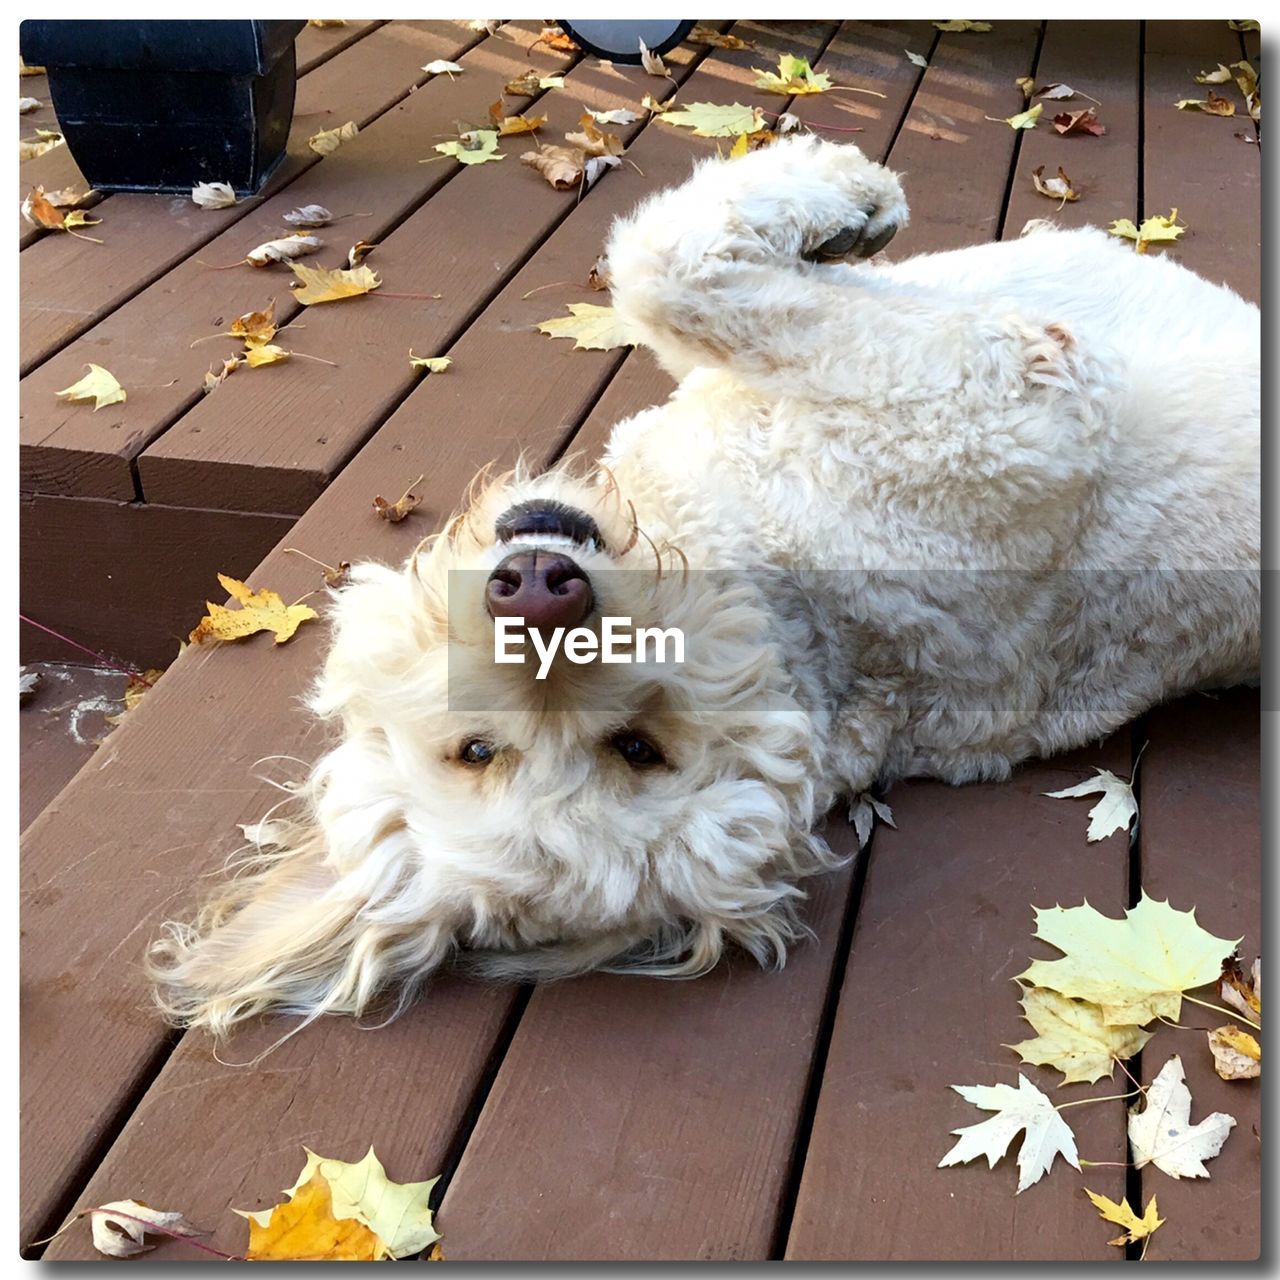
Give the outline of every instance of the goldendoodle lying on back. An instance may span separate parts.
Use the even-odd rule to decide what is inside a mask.
[[[799,932],[797,881],[837,862],[813,828],[835,800],[899,778],[1002,779],[1018,761],[1090,742],[1179,691],[1254,677],[1260,660],[1259,311],[1229,291],[1093,230],[1054,232],[881,266],[859,264],[908,219],[898,179],[851,147],[804,139],[700,167],[682,187],[657,194],[614,228],[607,249],[618,316],[682,383],[669,402],[618,424],[597,474],[516,474],[496,480],[400,570],[368,563],[335,598],[333,646],[311,705],[341,723],[342,741],[312,769],[295,818],[262,823],[254,864],[190,925],[170,925],[153,952],[153,972],[168,1016],[215,1030],[272,1007],[308,1014],[364,1011],[381,992],[401,1008],[424,977],[455,951],[488,973],[548,977],[600,966],[685,976],[713,966],[729,940],[779,965]],[[574,628],[599,636],[606,617],[683,636],[661,662],[588,661],[568,656]],[[498,661],[537,633],[567,642],[545,659]]]

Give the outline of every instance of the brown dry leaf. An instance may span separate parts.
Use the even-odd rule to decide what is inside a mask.
[[[535,132],[540,127],[546,123],[547,116],[525,117],[518,115],[506,116],[502,98],[489,106],[488,112],[490,123],[500,136],[509,136]]]
[[[671,74],[660,55],[652,52],[641,39],[639,46],[642,67],[650,75],[666,78],[672,78]]]
[[[590,288],[596,291],[603,291],[611,288],[611,278],[608,272],[607,265],[602,255],[595,262],[589,272],[587,282]]]
[[[89,373],[72,385],[55,393],[57,398],[79,403],[94,400],[94,411],[116,403],[124,403],[127,399],[127,392],[110,372],[96,364],[88,363]]]
[[[432,1244],[421,1260],[425,1262],[444,1262],[446,1259],[439,1241]]]
[[[361,266],[351,270],[333,270],[308,267],[292,262],[291,268],[304,287],[294,290],[292,296],[303,305],[313,305],[363,295],[379,287],[382,281],[373,270],[366,266]]]
[[[1260,124],[1261,109],[1258,77],[1256,71],[1248,61],[1243,60],[1232,64],[1232,69],[1238,72],[1235,77],[1236,84],[1245,99],[1247,110],[1252,120]]]
[[[1041,165],[1033,171],[1032,178],[1035,189],[1041,194],[1049,198],[1057,200],[1062,204],[1077,201],[1080,197],[1079,193],[1072,188],[1071,180],[1060,165],[1057,176],[1046,179],[1042,177],[1045,166]]]
[[[1176,106],[1178,110],[1191,110],[1219,117],[1231,117],[1235,115],[1235,104],[1228,99],[1210,90],[1206,99],[1185,99],[1177,101]]]
[[[21,204],[21,214],[28,223],[51,230],[60,230],[97,244],[104,242],[93,237],[80,235],[76,229],[83,226],[99,225],[102,220],[91,218],[83,212],[76,209],[66,213],[46,197],[42,187],[36,186]]]
[[[690,43],[728,49],[744,49],[752,47],[745,41],[736,36],[725,33],[721,33],[710,27],[702,25],[696,25],[685,39]]]
[[[241,609],[232,609],[207,601],[208,612],[189,636],[190,643],[201,643],[208,640],[225,641],[241,639],[262,631],[272,631],[276,637],[275,644],[282,644],[291,638],[302,623],[318,616],[309,606],[300,604],[286,605],[278,594],[267,589],[254,592],[243,582],[218,573],[218,579],[224,590],[242,605]]]
[[[587,154],[593,156],[620,156],[626,148],[620,135],[599,129],[590,112],[581,115],[579,122],[579,131],[565,134],[565,141],[571,145],[579,147]]]
[[[550,25],[543,28],[534,45],[545,45],[552,50],[569,53],[580,51],[580,47],[558,25]]]
[[[351,562],[341,559],[336,566],[332,566],[296,548],[286,547],[283,551],[301,556],[314,564],[321,569],[322,580],[327,587],[337,588],[347,583],[351,568]]]
[[[563,76],[541,76],[537,71],[531,70],[504,85],[504,94],[527,97],[536,95],[543,90],[563,87]]]
[[[1054,117],[1052,123],[1057,132],[1062,135],[1083,134],[1094,136],[1104,136],[1107,129],[1098,121],[1094,107],[1070,113],[1064,112]]]
[[[265,1226],[255,1218],[249,1219],[249,1244],[246,1256],[249,1261],[321,1260],[376,1261],[390,1255],[387,1246],[369,1227],[354,1217],[338,1219],[333,1216],[332,1195],[329,1183],[318,1170],[287,1202],[275,1206]]]
[[[1029,100],[1033,95],[1035,90],[1035,80],[1030,77],[1017,77],[1014,83],[1020,89],[1024,96],[1024,98]]]
[[[377,517],[393,523],[398,523],[406,518],[421,502],[421,497],[411,492],[425,477],[420,475],[394,503],[390,503],[380,495],[375,496],[372,504]]]
[[[357,267],[378,247],[377,243],[360,240],[350,249],[347,257],[348,267],[352,269]]]
[[[286,361],[292,353],[276,345],[268,343],[250,345],[244,357],[245,363],[252,368],[279,363]]]
[[[360,131],[355,121],[349,121],[335,129],[321,131],[308,139],[308,145],[313,151],[322,156],[328,155],[334,152],[345,142],[354,139]]]
[[[520,160],[541,174],[551,186],[559,190],[567,190],[582,184],[588,189],[605,168],[617,166],[620,162],[615,156],[591,156],[580,147],[551,145],[521,155]]]
[[[317,237],[306,232],[296,232],[282,238],[266,242],[252,250],[245,256],[244,262],[258,268],[265,267],[273,263],[290,262],[294,259],[317,252],[323,246],[323,242]]]
[[[1251,980],[1245,976],[1238,955],[1233,955],[1224,962],[1220,983],[1220,995],[1224,1002],[1235,1008],[1248,1019],[1261,1018],[1261,957],[1254,961]]]
[[[221,371],[215,374],[211,368],[205,375],[202,386],[203,394],[208,394],[219,387],[244,361],[239,355],[225,359]]]
[[[650,94],[645,94],[642,98],[640,104],[642,108],[648,111],[652,114],[660,115],[667,111],[672,104],[658,101]]]
[[[58,208],[70,209],[79,207],[99,194],[95,189],[91,189],[78,193],[72,186],[54,191],[44,193],[48,203]]]
[[[1253,1079],[1261,1076],[1261,1048],[1255,1037],[1231,1023],[1206,1033],[1214,1061],[1215,1071],[1223,1080]]]
[[[140,675],[130,675],[123,696],[124,707],[122,711],[114,715],[104,717],[106,722],[114,726],[118,725],[128,713],[135,709],[141,700],[151,689],[165,672],[159,669],[148,669]]]
[[[268,344],[276,333],[275,316],[275,298],[262,310],[245,313],[233,320],[227,335],[241,339],[249,346]]]

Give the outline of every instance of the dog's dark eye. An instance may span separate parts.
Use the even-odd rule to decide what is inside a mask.
[[[641,768],[664,763],[662,753],[651,743],[638,735],[623,732],[617,735],[613,740],[612,745],[629,765],[635,768]]]
[[[489,764],[495,756],[495,750],[492,744],[486,740],[477,738],[469,740],[464,743],[459,753],[459,759],[468,764],[483,766]]]

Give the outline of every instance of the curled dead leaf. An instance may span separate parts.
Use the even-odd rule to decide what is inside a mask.
[[[543,76],[531,69],[523,75],[508,82],[504,87],[504,94],[527,97],[533,96],[544,90],[564,87],[563,76]]]
[[[416,357],[410,348],[409,355],[409,360],[412,368],[420,370],[425,370],[431,373],[444,373],[453,363],[452,358],[447,356],[435,357]]]
[[[377,243],[360,240],[349,251],[347,257],[348,267],[353,269],[359,266],[377,247]]]
[[[437,59],[425,65],[420,69],[432,76],[437,76],[443,74],[448,75],[451,79],[455,76],[464,72],[465,68],[454,62],[444,59]]]
[[[543,27],[538,39],[534,41],[534,46],[543,45],[555,51],[568,53],[579,52],[580,48],[572,38],[557,25],[549,25]]]
[[[344,143],[355,138],[360,130],[355,121],[349,121],[331,130],[323,130],[308,138],[308,147],[321,156],[332,154]]]
[[[624,152],[625,145],[620,135],[599,129],[590,112],[580,116],[578,131],[564,134],[566,143],[581,148],[588,156],[619,156]]]
[[[20,139],[20,161],[37,158],[60,146],[64,145],[65,140],[60,132],[36,129],[36,139]]]
[[[39,100],[33,97],[19,97],[19,114],[27,114],[33,112],[42,108],[44,104]]]
[[[97,364],[89,363],[87,367],[89,371],[83,378],[70,386],[55,393],[58,398],[74,402],[94,401],[94,411],[127,400],[127,392],[111,373]]]
[[[421,497],[411,491],[422,482],[424,476],[420,475],[395,502],[389,502],[380,495],[375,496],[372,503],[376,516],[393,523],[398,523],[406,518],[421,502]]]
[[[639,44],[642,68],[650,75],[667,78],[671,78],[671,74],[660,55],[649,50],[642,39]]]
[[[243,360],[249,367],[254,368],[286,361],[292,353],[274,344],[268,343],[249,346]]]
[[[206,395],[216,389],[245,361],[237,355],[224,360],[221,370],[216,373],[211,369],[203,376],[202,391]]]
[[[318,204],[312,204],[299,207],[283,215],[283,221],[298,228],[316,228],[326,225],[332,221],[332,215],[328,209]]]
[[[274,263],[290,262],[294,259],[317,252],[324,244],[318,237],[305,232],[296,232],[282,238],[266,242],[247,253],[244,261],[250,265],[261,268]]]
[[[229,184],[218,182],[201,182],[193,186],[191,194],[192,201],[202,208],[213,210],[229,207],[237,204],[237,198],[233,189]]]
[[[1046,179],[1042,177],[1045,166],[1041,165],[1033,171],[1032,178],[1035,189],[1041,194],[1049,198],[1057,200],[1062,204],[1076,201],[1080,198],[1079,193],[1072,188],[1071,180],[1060,165],[1057,176]]]
[[[155,1246],[144,1243],[147,1234],[158,1234],[163,1236],[194,1237],[204,1234],[185,1219],[181,1212],[159,1211],[139,1200],[127,1199],[107,1203],[89,1212],[93,1244],[98,1251],[108,1256],[123,1258],[149,1251]]]
[[[228,332],[228,336],[240,338],[249,346],[269,343],[276,333],[275,316],[275,299],[273,298],[263,310],[244,313],[233,321]]]
[[[1220,117],[1231,117],[1235,115],[1235,104],[1228,99],[1210,90],[1206,99],[1186,99],[1178,100],[1175,104],[1178,110],[1189,110]]]
[[[1093,136],[1104,136],[1107,129],[1098,121],[1094,107],[1070,113],[1063,112],[1054,117],[1052,123],[1057,132],[1062,135],[1085,134]]]
[[[621,161],[614,155],[590,155],[580,147],[552,145],[525,153],[520,157],[521,161],[542,174],[548,183],[560,191],[582,185],[587,190],[606,169],[618,166]]]
[[[1229,1024],[1207,1032],[1208,1043],[1213,1056],[1215,1071],[1223,1080],[1255,1079],[1261,1076],[1261,1048],[1256,1038],[1233,1024]]]

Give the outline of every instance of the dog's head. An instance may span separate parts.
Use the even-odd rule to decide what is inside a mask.
[[[716,963],[726,940],[738,941],[762,961],[780,961],[794,933],[795,878],[823,866],[830,855],[810,827],[826,803],[815,762],[817,727],[779,657],[777,623],[749,579],[692,565],[661,529],[646,530],[608,471],[582,479],[561,468],[538,478],[516,473],[489,483],[443,533],[421,545],[402,570],[362,565],[336,599],[333,645],[311,704],[342,724],[342,742],[317,766],[307,787],[312,820],[276,842],[307,846],[314,865],[300,883],[296,858],[285,849],[259,878],[249,877],[224,930],[264,915],[270,876],[294,875],[282,900],[296,914],[308,893],[324,904],[325,925],[296,927],[310,946],[301,984],[290,973],[288,931],[237,939],[242,970],[246,945],[282,991],[240,1004],[246,1013],[275,1004],[311,1012],[359,1010],[376,989],[408,990],[455,949],[486,973],[549,977],[603,965],[691,975]],[[573,662],[563,646],[543,662],[516,619],[546,635],[560,628],[601,635],[608,617],[668,633],[665,661]],[[495,662],[495,628],[507,624],[523,662]]]

